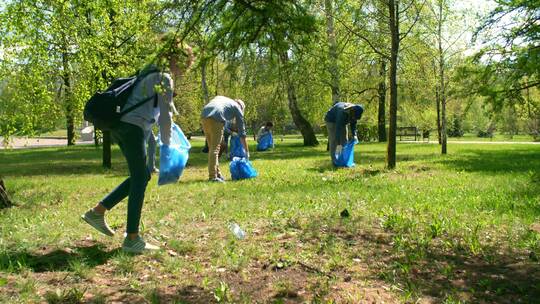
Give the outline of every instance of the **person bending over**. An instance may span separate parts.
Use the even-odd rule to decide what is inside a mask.
[[[231,122],[235,119],[235,124],[242,144],[246,152],[247,157],[249,158],[249,151],[246,139],[244,112],[245,105],[243,101],[239,99],[233,99],[223,96],[215,96],[203,109],[201,115],[203,129],[209,147],[208,156],[208,172],[210,181],[219,182],[224,182],[224,178],[220,171],[218,159],[221,144],[223,140],[224,130],[226,122]]]
[[[328,132],[329,150],[332,161],[332,163],[336,163],[336,154],[340,154],[343,146],[350,140],[357,140],[356,133],[356,128],[357,122],[361,117],[364,111],[363,105],[342,102],[338,102],[332,106],[325,116],[326,125]],[[350,126],[350,131],[346,130],[348,125]]]

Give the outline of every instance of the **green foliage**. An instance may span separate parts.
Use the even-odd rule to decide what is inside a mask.
[[[179,114],[175,119],[188,134],[200,130],[200,110],[205,102],[203,96],[225,95],[245,100],[248,126],[255,129],[265,121],[274,121],[277,132],[288,130],[292,122],[284,76],[286,70],[296,90],[299,111],[317,131],[323,123],[324,114],[331,104],[330,75],[324,5],[323,1],[224,1],[118,1],[68,1],[19,0],[6,2],[0,10],[0,29],[4,34],[0,41],[0,136],[31,135],[81,122],[83,104],[95,91],[105,88],[113,78],[132,74],[154,58],[160,45],[157,41],[162,32],[170,31],[194,46],[200,62],[184,78],[175,81],[177,96],[174,101]],[[400,48],[398,88],[399,100],[398,125],[414,125],[423,130],[436,130],[436,105],[440,65],[436,41],[439,3],[443,6],[445,45],[443,50],[449,117],[462,117],[462,128],[466,131],[486,130],[492,123],[505,133],[528,133],[534,136],[540,135],[540,90],[534,84],[538,79],[538,53],[535,44],[537,4],[517,1],[499,1],[499,7],[486,19],[481,36],[494,43],[474,58],[463,61],[462,54],[472,13],[461,11],[453,1],[412,1],[408,12],[406,3],[400,2],[403,35]],[[332,1],[342,101],[364,104],[366,111],[361,122],[371,126],[377,124],[378,84],[388,76],[379,74],[380,62],[389,56],[389,43],[386,4],[378,0],[363,1]],[[490,31],[490,26],[496,26],[504,13],[516,18],[515,27],[509,31]],[[205,65],[207,92],[201,87],[203,61]],[[285,67],[277,56],[284,51],[290,58]],[[490,33],[500,33],[493,39],[488,39]],[[524,86],[531,86],[524,90],[514,90]],[[510,41],[509,48],[500,48]]]
[[[72,121],[76,124],[81,121],[84,102],[98,89],[103,89],[112,78],[129,74],[140,68],[155,45],[155,30],[159,28],[159,20],[152,20],[152,15],[156,8],[156,1],[95,1],[91,3],[67,1],[34,1],[10,1],[0,13],[0,29],[8,34],[0,42],[0,48],[3,52],[3,58],[0,62],[1,68],[0,101],[0,135],[6,137],[14,135],[26,135],[58,127],[61,118],[67,119],[68,129]]]
[[[504,0],[497,0],[497,6],[484,21],[476,34],[489,44],[473,58],[479,67],[475,74],[481,79],[479,93],[484,96],[488,97],[488,101],[492,103],[496,109],[501,109],[505,103],[523,103],[525,99],[524,90],[531,88],[538,90],[540,83],[540,50],[538,46],[538,38],[540,34],[540,27],[538,23],[540,19],[540,4],[536,1]]]
[[[378,138],[378,126],[376,125],[370,125],[363,123],[361,123],[357,125],[357,136],[360,142],[372,142],[377,140]]]
[[[452,115],[449,122],[448,131],[448,136],[451,137],[462,137],[464,134],[464,132],[462,124],[462,118],[457,115],[453,114],[455,115]]]

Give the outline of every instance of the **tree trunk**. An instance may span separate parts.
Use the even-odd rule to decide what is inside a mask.
[[[253,136],[255,143],[257,140],[258,126],[256,121],[252,121],[251,123],[251,127],[253,131]]]
[[[106,168],[112,168],[111,155],[111,135],[110,131],[102,131],[103,141],[102,166]]]
[[[441,102],[440,101],[439,84],[437,84],[436,87],[435,96],[436,94],[436,101],[437,121],[437,125],[438,139],[438,143],[441,144],[442,144],[442,140],[441,133],[442,135],[441,128],[442,128],[441,123],[440,106]]]
[[[387,149],[386,167],[393,170],[396,166],[396,141],[397,119],[398,98],[397,81],[397,71],[399,47],[399,11],[395,0],[388,0],[389,14],[389,25],[391,36],[390,76],[390,91],[389,124],[389,135]]]
[[[441,116],[441,151],[442,155],[447,154],[447,130],[446,107],[446,95],[445,68],[445,63],[444,52],[442,44],[442,33],[443,11],[443,3],[439,2],[438,42],[439,60],[439,79],[440,83],[439,86],[440,90]]]
[[[382,58],[380,62],[379,79],[380,81],[378,87],[378,97],[379,101],[378,106],[378,142],[387,142],[386,125],[386,93],[387,89],[386,84],[386,60]]]
[[[73,111],[70,105],[66,108],[67,110],[66,117],[67,137],[67,145],[70,146],[75,145],[75,124],[73,115]]]
[[[62,53],[62,63],[63,71],[62,75],[64,87],[65,116],[66,116],[67,141],[67,145],[70,146],[75,144],[75,122],[73,105],[72,104],[73,102],[71,94],[70,76],[69,69],[69,62],[68,55],[66,49]]]
[[[201,60],[201,84],[203,96],[205,103],[206,105],[209,101],[209,95],[207,83],[207,68],[208,60],[204,58],[204,59]]]
[[[303,116],[300,111],[298,107],[297,102],[296,90],[291,78],[290,74],[289,65],[289,59],[286,51],[282,51],[280,54],[280,57],[284,72],[284,79],[286,83],[287,88],[288,104],[291,115],[296,126],[300,131],[303,137],[304,141],[304,146],[315,146],[319,144],[312,127],[310,123]]]
[[[336,37],[334,27],[334,12],[332,4],[332,0],[325,0],[325,7],[327,34],[327,38],[329,49],[329,71],[331,78],[330,84],[332,93],[332,100],[333,104],[341,101],[340,90],[340,80],[338,62],[338,53],[337,48]]]
[[[12,203],[9,198],[7,194],[7,189],[6,191],[5,185],[2,179],[0,179],[0,209],[7,208],[12,206]]]

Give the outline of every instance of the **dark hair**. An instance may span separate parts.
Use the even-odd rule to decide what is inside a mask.
[[[359,120],[361,118],[364,111],[364,109],[362,105],[356,105],[353,107],[354,111],[354,115],[357,120]]]
[[[267,122],[266,122],[265,126],[268,127],[273,127],[273,123],[269,121]]]

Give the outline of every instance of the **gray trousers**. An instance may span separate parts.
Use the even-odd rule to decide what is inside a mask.
[[[341,142],[337,142],[336,137],[337,139],[336,128],[336,123],[326,122],[327,132],[328,130],[329,152],[333,163],[335,163],[336,159],[336,147],[339,145],[343,146],[347,143],[348,139],[348,129],[346,125],[342,130],[341,138]]]

